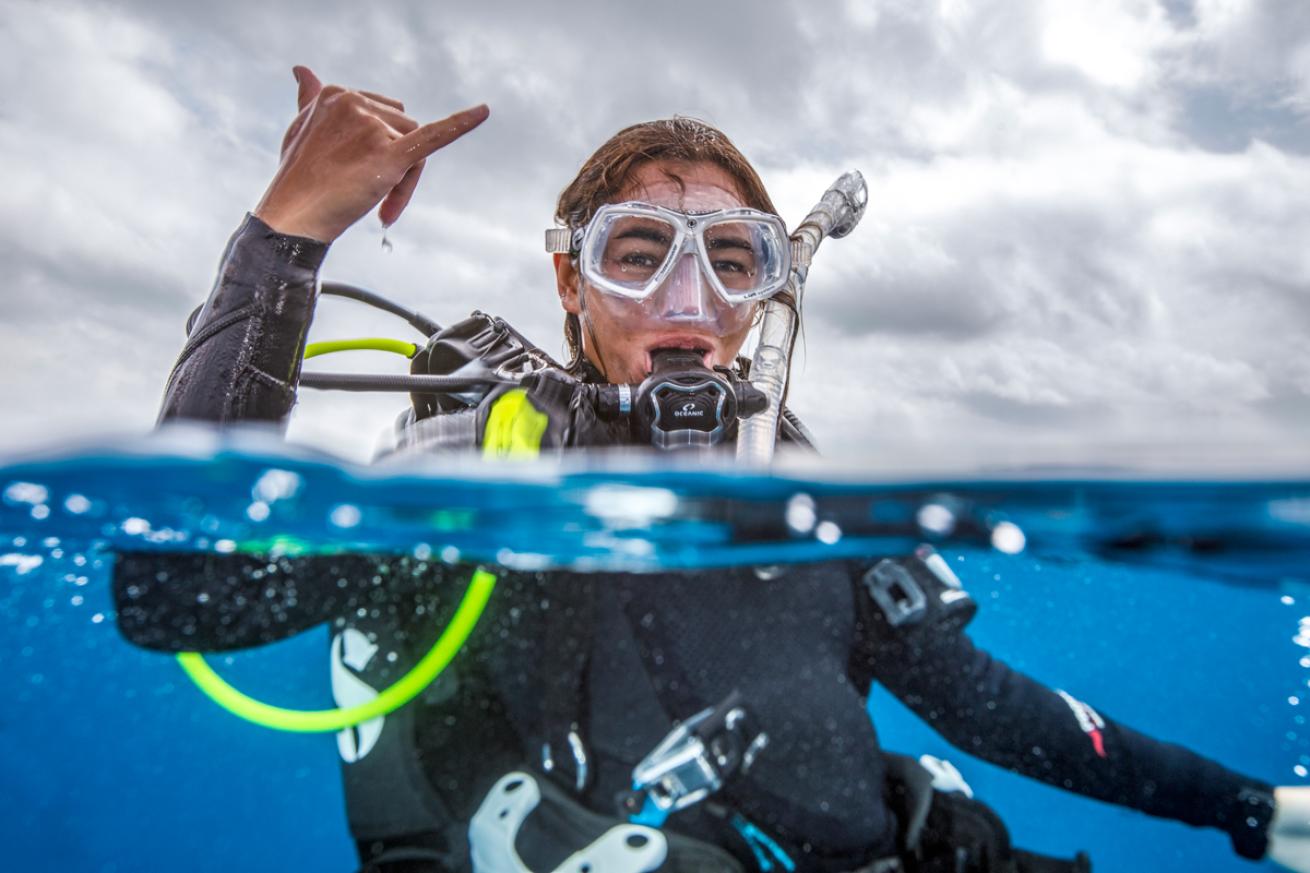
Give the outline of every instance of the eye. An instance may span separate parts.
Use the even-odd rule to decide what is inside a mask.
[[[751,270],[748,264],[729,259],[718,259],[714,261],[714,268],[717,273],[742,274],[749,274]]]
[[[634,251],[626,254],[619,258],[619,263],[626,267],[638,267],[642,268],[653,269],[660,263],[653,255],[642,252]]]

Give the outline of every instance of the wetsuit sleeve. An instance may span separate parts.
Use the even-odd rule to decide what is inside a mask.
[[[252,555],[129,553],[116,555],[113,586],[119,630],[129,642],[147,648],[172,652],[194,650],[214,652],[272,643],[339,616],[358,614],[361,609],[378,618],[385,612],[394,615],[397,628],[413,615],[415,604],[435,585],[433,565],[409,559],[360,554],[269,559]]]
[[[168,381],[159,420],[192,419],[223,423],[242,421],[284,422],[292,407],[305,341],[315,302],[317,272],[329,247],[315,240],[279,234],[251,214],[247,216],[225,249],[214,287],[189,332],[189,336]]]
[[[191,324],[188,339],[169,378],[158,421],[189,419],[224,424],[246,421],[283,423],[292,408],[306,335],[315,303],[317,272],[329,247],[314,240],[280,234],[249,214],[227,244],[212,291]],[[129,553],[115,555],[114,590],[119,628],[127,639],[142,646],[172,651],[195,649],[213,651],[265,643],[294,634],[349,609],[371,593],[358,589],[376,576],[376,562],[365,558],[310,558],[277,560],[241,555]]]
[[[867,616],[869,633],[882,638],[881,644],[867,639],[853,662],[853,677],[865,687],[875,678],[956,747],[993,763],[1066,790],[1198,826],[1211,826],[1228,832],[1238,853],[1249,858],[1262,858],[1267,846],[1267,829],[1273,813],[1272,786],[1231,771],[1181,746],[1158,741],[1122,725],[1065,692],[1048,688],[981,650],[962,631],[926,628],[913,635],[899,635],[875,615]]]

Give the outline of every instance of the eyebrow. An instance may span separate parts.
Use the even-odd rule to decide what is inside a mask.
[[[711,239],[707,240],[707,248],[716,249],[738,248],[754,252],[753,247],[746,238],[739,236],[719,236]]]
[[[658,226],[643,226],[639,225],[624,230],[614,236],[615,240],[638,239],[658,243],[669,243],[670,235],[666,232],[661,231]]]

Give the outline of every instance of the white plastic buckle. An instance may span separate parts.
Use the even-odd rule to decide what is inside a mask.
[[[472,867],[475,873],[532,873],[517,854],[514,842],[523,823],[540,802],[540,789],[532,776],[523,772],[511,772],[500,779],[484,799],[469,825],[469,836]],[[580,873],[586,871],[613,873],[647,873],[658,868],[666,859],[668,851],[667,840],[660,831],[644,826],[624,823],[612,827],[591,843],[566,858],[552,873]]]

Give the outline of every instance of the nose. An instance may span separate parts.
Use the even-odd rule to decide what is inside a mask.
[[[709,317],[707,294],[712,293],[707,286],[698,262],[694,254],[688,253],[682,256],[659,291],[661,317],[670,320],[697,320]]]

